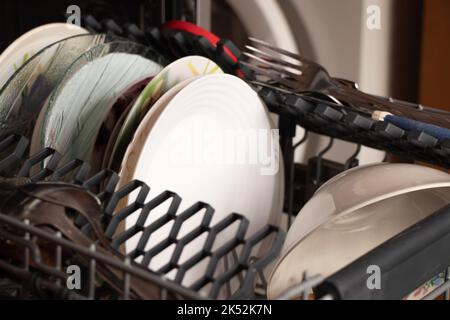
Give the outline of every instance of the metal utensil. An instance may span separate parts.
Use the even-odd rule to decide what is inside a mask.
[[[100,242],[101,246],[96,246],[96,250],[101,253],[114,256],[118,258],[125,259],[122,255],[111,247],[109,241],[104,234],[100,221],[100,204],[95,197],[79,187],[62,183],[30,183],[25,179],[12,179],[8,180],[0,179],[0,211],[21,220],[28,220],[32,225],[42,227],[49,227],[57,231],[75,243],[88,247],[95,245],[95,240]],[[129,288],[132,297],[138,297],[142,299],[155,299],[158,295],[158,288],[141,282],[132,277],[129,281]],[[117,290],[121,290],[121,272],[101,264],[97,264],[98,274],[110,285]],[[73,221],[66,215],[66,209],[72,209],[81,214],[88,222],[92,228],[94,235],[94,240],[85,235],[75,226]],[[90,263],[80,258],[83,264]]]
[[[370,116],[374,111],[379,110],[390,112],[396,115],[407,117],[411,119],[433,124],[446,128],[450,128],[450,113],[445,111],[403,101],[368,94],[358,90],[357,84],[349,80],[332,78],[324,67],[315,62],[283,49],[275,47],[263,41],[253,38],[249,38],[255,46],[246,45],[248,52],[243,52],[246,56],[258,63],[258,66],[241,60],[242,65],[254,71],[257,75],[266,77],[271,86],[276,86],[294,93],[318,92],[335,99],[357,111]],[[256,45],[266,50],[259,49],[255,47]]]

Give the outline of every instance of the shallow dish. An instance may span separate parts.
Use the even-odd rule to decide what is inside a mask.
[[[32,137],[39,142],[31,144],[40,148],[50,147],[58,151],[63,157],[63,161],[68,161],[77,158],[85,161],[89,161],[93,151],[93,147],[102,124],[109,112],[113,102],[131,84],[142,78],[151,76],[159,72],[162,68],[159,57],[154,51],[136,44],[127,42],[112,42],[92,49],[79,58],[68,70],[65,77],[51,97],[44,111],[45,116],[42,122],[42,127]]]
[[[11,133],[20,134],[30,138],[40,111],[49,95],[59,82],[64,75],[68,67],[81,55],[86,51],[107,41],[107,38],[103,35],[78,35],[54,43],[43,49],[27,60],[8,80],[0,90],[0,120],[1,130],[0,135],[5,135]]]
[[[147,86],[138,97],[127,116],[118,136],[117,141],[113,149],[111,160],[109,164],[110,168],[116,170],[120,168],[121,161],[126,150],[133,137],[134,132],[138,127],[140,122],[151,107],[153,103],[159,99],[163,94],[177,84],[183,81],[200,75],[213,74],[219,74],[223,72],[214,62],[207,58],[199,56],[188,56],[180,59],[172,63],[162,70]]]
[[[121,173],[121,186],[134,179],[146,182],[151,188],[149,199],[154,197],[167,190],[175,191],[182,199],[179,209],[180,213],[201,200],[211,205],[216,210],[210,225],[216,223],[233,212],[242,213],[249,221],[248,236],[269,223],[277,225],[281,216],[283,197],[284,178],[276,135],[272,136],[274,128],[266,108],[255,92],[244,82],[238,78],[223,74],[203,76],[193,81],[176,93],[180,87],[175,88],[162,98],[170,101],[160,101],[150,111],[142,122],[126,154]],[[201,237],[188,245],[180,258],[180,263],[200,251],[203,245],[204,238]],[[166,239],[170,230],[170,223],[151,235],[150,242],[144,243],[144,247],[153,246]],[[172,253],[168,250],[157,255],[151,260],[150,268],[156,271],[167,264]],[[188,285],[199,278],[206,267],[205,263],[200,263],[184,277],[183,284]],[[215,241],[214,248],[218,247],[231,239],[236,231],[237,224],[219,234]],[[199,226],[204,212],[191,218],[180,231],[179,237]],[[164,208],[156,208],[152,212],[146,224],[159,218],[164,213]],[[127,253],[135,249],[140,240],[137,236],[126,242]],[[133,214],[126,219],[127,229],[135,225],[138,214]],[[248,158],[240,162],[239,155],[250,156],[256,156],[254,163]],[[136,195],[132,194],[122,206],[124,207],[133,201]],[[231,137],[229,147],[219,142]],[[225,154],[223,159],[208,156],[219,153]],[[268,154],[272,159],[258,159],[260,154]],[[253,134],[259,141],[245,140]],[[258,146],[255,151],[250,149],[254,142]],[[250,136],[239,136],[239,133],[245,133]]]
[[[300,212],[289,231],[280,257],[276,263],[269,281],[268,294],[270,298],[275,298],[290,287],[301,281],[304,271],[311,275],[321,274],[326,277],[337,271],[377,246],[418,222],[450,202],[450,177],[447,173],[426,167],[409,164],[378,164],[352,169],[337,176],[322,186]]]
[[[56,42],[76,35],[86,34],[89,32],[81,27],[72,24],[62,23],[51,23],[33,29],[24,34],[17,39],[9,46],[4,50],[0,56],[0,89],[20,66],[24,64],[27,60],[44,48]]]
[[[109,111],[104,119],[102,123],[94,144],[94,148],[90,162],[93,172],[97,172],[102,169],[106,169],[107,164],[109,161],[105,164],[105,159],[110,159],[112,150],[110,150],[113,144],[117,139],[118,134],[126,116],[129,112],[131,106],[130,106],[152,78],[147,76],[143,79],[139,79],[121,92],[115,99],[110,102],[110,106],[106,107]]]

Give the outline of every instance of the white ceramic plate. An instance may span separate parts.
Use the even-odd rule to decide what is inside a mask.
[[[72,24],[62,23],[52,23],[38,27],[26,33],[13,42],[0,56],[0,89],[5,83],[11,77],[18,68],[31,57],[42,49],[53,43],[72,36],[89,33],[88,31],[81,27]]]
[[[123,156],[127,148],[133,137],[134,133],[138,127],[140,122],[151,107],[160,97],[175,85],[183,81],[200,75],[213,74],[221,74],[223,72],[217,64],[207,58],[199,56],[189,56],[177,60],[166,67],[147,85],[135,102],[127,116],[118,136],[117,141],[114,147],[109,167],[114,170],[118,170]]]
[[[137,165],[147,138],[161,113],[175,96],[190,83],[198,78],[198,76],[183,81],[174,86],[159,98],[152,106],[142,121],[134,134],[133,139],[129,145],[124,156],[119,176],[120,178],[117,188],[119,189],[123,187],[128,183],[133,180],[136,168]],[[124,206],[119,205],[119,210],[129,204],[128,201],[125,197],[125,202],[120,203]]]
[[[366,252],[430,214],[450,201],[448,193],[450,186],[450,177],[447,173],[423,166],[408,164],[388,164],[384,163],[351,169],[335,177],[323,185],[303,208],[298,215],[288,233],[281,255],[273,272],[270,288],[270,298],[273,298],[301,279],[303,271],[308,271],[310,275],[322,272],[325,276],[357,258]],[[342,235],[339,226],[346,223],[347,230]],[[316,247],[315,253],[307,252]],[[426,201],[434,197],[434,202]],[[329,257],[336,261],[332,263]],[[416,199],[422,199],[418,203]],[[334,245],[329,241],[334,241]]]
[[[141,125],[148,128],[138,130],[138,136],[146,136],[140,130],[148,131],[145,141],[133,143],[127,153],[127,159],[133,157],[135,145],[139,145],[136,165],[127,166],[125,160],[123,171],[127,181],[123,181],[121,185],[134,178],[146,182],[151,188],[150,199],[167,190],[176,192],[183,199],[178,212],[181,212],[199,201],[207,202],[216,210],[211,226],[233,212],[242,213],[250,222],[247,236],[269,223],[277,224],[281,216],[284,184],[280,155],[278,151],[278,139],[270,137],[273,127],[266,108],[255,92],[243,81],[235,77],[221,74],[204,76],[190,83],[171,99],[165,107],[155,107]],[[200,251],[205,237],[201,237],[188,245],[180,258],[180,262]],[[153,234],[147,246],[153,246],[166,239],[170,229],[170,223]],[[204,272],[206,265],[200,263],[183,279],[183,284],[190,285]],[[167,263],[171,254],[170,249],[155,257],[149,266],[153,270],[157,270]],[[234,237],[237,224],[219,234],[213,247],[217,249],[220,245]],[[202,213],[190,219],[180,231],[179,237],[199,226]],[[148,223],[156,219],[165,213],[164,208],[157,208],[151,212]],[[140,239],[137,236],[129,240],[126,245],[127,251],[133,250]],[[127,229],[134,225],[138,216],[137,212],[126,219]],[[273,155],[273,163],[268,163],[263,153]],[[128,204],[134,200],[135,195],[131,195]],[[258,146],[258,134],[262,145]],[[256,157],[254,162],[249,154]],[[224,157],[216,157],[221,152]]]
[[[111,104],[124,89],[139,79],[153,75],[162,69],[161,65],[138,55],[126,52],[137,52],[140,46],[124,42],[117,47],[127,50],[104,54],[104,48],[100,47],[99,52],[100,57],[90,52],[85,54],[84,59],[94,59],[80,68],[74,73],[69,70],[67,77],[55,92],[49,103],[40,133],[33,136],[39,139],[41,147],[52,147],[63,155],[63,160],[79,159],[89,161],[94,143],[101,125],[109,111]]]
[[[104,43],[107,38],[103,35],[96,35],[84,34],[70,37],[52,44],[46,47],[27,60],[8,80],[0,91],[0,134],[16,133],[30,138],[38,116],[46,100],[61,80],[66,71],[77,58],[88,50]]]
[[[103,123],[94,148],[95,159],[93,159],[91,163],[95,163],[99,165],[98,172],[101,169],[107,169],[110,162],[112,150],[125,119],[132,105],[142,91],[151,80],[153,77],[146,77],[145,79],[141,79],[134,83],[122,92],[116,100],[111,102],[112,106],[109,113]]]

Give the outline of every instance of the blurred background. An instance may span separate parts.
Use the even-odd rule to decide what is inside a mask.
[[[84,0],[1,0],[0,5],[0,51],[20,35],[32,28],[47,22],[64,21],[66,8],[73,4],[80,6],[82,15],[91,14],[99,18],[111,18],[121,23],[132,22],[142,27],[157,26],[165,20],[175,18],[193,21],[223,37],[231,39],[242,49],[248,36],[254,36],[303,55],[320,63],[334,76],[351,79],[357,82],[362,90],[376,94],[388,96],[450,110],[450,1],[446,0],[241,0],[176,0],[176,7],[171,0],[128,0],[124,1]],[[317,154],[329,141],[319,136],[313,136],[305,147],[298,150],[297,160],[302,162],[312,154]],[[351,143],[339,142],[334,145],[326,157],[342,163],[354,147]],[[373,5],[380,7],[381,29],[371,30],[367,27],[368,7]],[[386,154],[365,147],[359,156],[360,164],[382,161]],[[298,132],[299,139],[303,133]]]

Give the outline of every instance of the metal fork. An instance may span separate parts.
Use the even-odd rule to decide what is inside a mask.
[[[258,64],[254,64],[244,61],[239,62],[244,66],[252,70],[255,74],[269,79],[270,80],[260,80],[271,86],[293,93],[300,94],[316,92],[341,103],[350,108],[362,113],[369,115],[376,111],[386,111],[396,115],[441,126],[450,129],[450,112],[394,99],[367,94],[359,90],[357,84],[353,81],[331,77],[324,67],[315,62],[283,49],[275,47],[263,41],[253,38],[249,38],[253,45],[247,45],[244,55]]]

